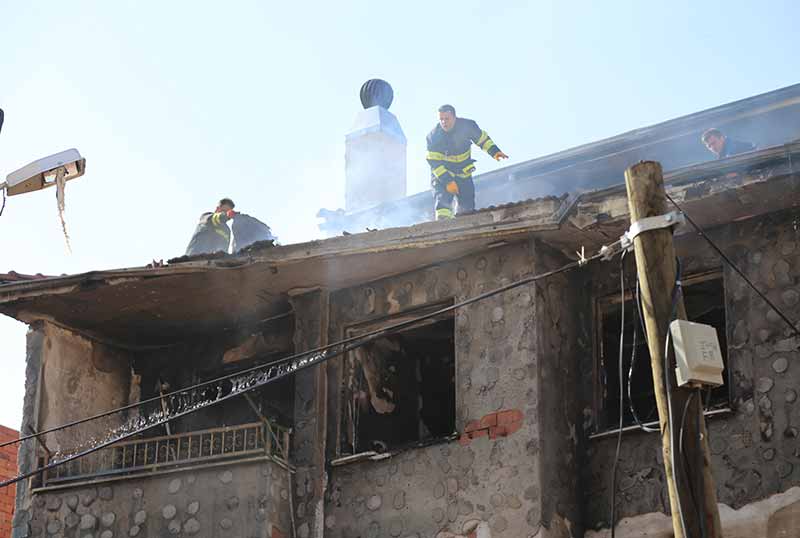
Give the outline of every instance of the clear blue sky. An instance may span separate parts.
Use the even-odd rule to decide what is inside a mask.
[[[395,87],[393,109],[409,138],[408,194],[427,189],[428,171],[424,158],[424,136],[434,124],[437,105],[453,103],[461,115],[476,119],[511,157],[511,164],[798,82],[797,68],[799,3],[787,1],[557,2],[532,1],[372,2],[3,2],[0,43],[0,104],[7,116],[0,138],[0,177],[38,157],[76,146],[87,159],[87,175],[67,185],[66,218],[74,252],[68,255],[60,231],[52,190],[11,198],[0,221],[0,270],[54,274],[137,265],[182,254],[199,214],[222,196],[231,196],[241,210],[266,220],[284,243],[317,238],[317,209],[343,207],[344,136],[360,107],[357,90],[367,78],[382,77]],[[25,326],[4,316],[0,320],[0,423],[16,428],[20,424],[23,389]],[[500,166],[484,156],[478,161],[479,172]]]

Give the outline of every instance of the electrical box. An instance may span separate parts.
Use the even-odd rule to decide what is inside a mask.
[[[671,336],[675,352],[677,382],[679,386],[693,385],[691,386],[704,385],[718,386],[723,384],[722,372],[724,368],[721,351],[716,329],[708,325],[681,320],[673,320],[670,325]]]

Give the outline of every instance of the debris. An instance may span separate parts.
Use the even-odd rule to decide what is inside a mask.
[[[72,252],[69,236],[67,232],[64,216],[65,204],[65,185],[66,181],[65,176],[65,169],[62,167],[57,171],[55,180],[56,184],[56,194],[59,217],[68,252],[71,254]]]

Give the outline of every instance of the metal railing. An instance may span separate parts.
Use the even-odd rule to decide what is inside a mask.
[[[78,481],[122,474],[140,474],[222,460],[233,460],[256,456],[273,456],[288,462],[289,444],[289,432],[287,428],[266,422],[259,422],[122,442],[102,449],[94,453],[49,470],[43,476],[43,487],[74,481]]]

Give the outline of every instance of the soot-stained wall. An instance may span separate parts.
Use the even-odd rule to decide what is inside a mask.
[[[704,241],[688,235],[679,238],[676,244],[686,276],[710,270],[722,270],[724,283],[732,413],[708,419],[709,441],[718,501],[736,509],[800,485],[800,405],[797,401],[800,390],[799,339],[793,336],[791,328],[731,269],[725,266]],[[757,287],[764,292],[791,320],[800,319],[800,233],[795,213],[777,213],[768,216],[714,229],[709,234]],[[638,432],[624,433],[619,467],[617,500],[619,517],[629,517],[647,513],[668,511],[660,441],[657,435]],[[586,463],[582,477],[585,488],[586,523],[589,528],[608,527],[611,497],[610,484],[616,437],[587,441]],[[590,311],[591,298],[618,292],[619,276],[616,263],[596,271],[585,281],[582,310]],[[595,420],[591,397],[595,356],[588,347],[582,355],[580,392],[584,397],[584,436],[594,432]],[[592,326],[584,324],[583,330],[588,332]]]
[[[35,428],[40,431],[128,404],[131,376],[130,358],[126,352],[88,339],[45,322],[43,328],[42,363],[40,376],[38,420]],[[82,445],[93,438],[101,438],[110,430],[120,425],[124,419],[123,414],[116,414],[89,422],[80,426],[57,431],[45,436],[48,448],[52,451],[69,450]]]
[[[574,391],[577,360],[572,336],[577,325],[575,311],[570,308],[575,288],[568,275],[558,275],[535,284],[526,285],[459,309],[455,316],[456,390],[456,439],[421,447],[409,448],[380,461],[362,461],[329,468],[323,535],[339,538],[390,536],[395,537],[464,536],[474,533],[491,537],[570,536],[568,528],[581,532],[577,504],[577,439],[575,424],[579,412]],[[463,300],[565,263],[563,257],[540,243],[529,241],[494,249],[455,261],[330,294],[329,341],[344,338],[348,327],[391,318],[423,306]],[[342,423],[339,408],[342,392],[342,359],[329,361],[328,457],[335,458]]]

